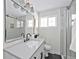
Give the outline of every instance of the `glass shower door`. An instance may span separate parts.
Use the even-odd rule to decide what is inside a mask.
[[[66,38],[66,58],[69,59],[76,59],[76,1],[74,0],[71,5],[71,6],[68,11],[68,15],[67,13],[68,17],[67,26],[67,30],[66,35],[67,33]]]

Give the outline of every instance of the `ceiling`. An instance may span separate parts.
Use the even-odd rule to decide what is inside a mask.
[[[50,9],[62,7],[67,6],[71,3],[72,0],[32,0],[33,5],[35,5],[37,11],[40,11],[38,12]]]
[[[67,6],[71,3],[72,0],[31,0],[33,5],[34,5],[34,6],[37,12],[38,10],[38,12],[50,9],[62,7]],[[10,0],[6,0],[6,14],[9,14],[13,16],[21,16],[26,15],[26,13],[21,11],[20,8],[16,9],[13,5],[13,2]],[[22,0],[17,0],[20,1],[24,1]]]

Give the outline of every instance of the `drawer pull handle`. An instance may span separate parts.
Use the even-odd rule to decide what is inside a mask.
[[[33,58],[36,59],[36,57]]]
[[[41,52],[41,59],[43,59],[43,52]]]

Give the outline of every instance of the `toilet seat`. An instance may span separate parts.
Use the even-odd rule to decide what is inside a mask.
[[[47,51],[51,50],[51,46],[47,44],[45,44],[45,50],[49,50]]]
[[[47,44],[45,44],[45,57],[48,57],[48,54],[51,49],[51,46]]]

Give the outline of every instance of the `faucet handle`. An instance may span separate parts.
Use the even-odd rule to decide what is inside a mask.
[[[36,34],[35,33],[34,38],[36,38],[40,35],[38,34]]]
[[[25,38],[24,41],[25,42],[26,42]]]

